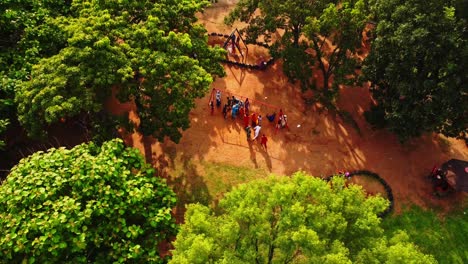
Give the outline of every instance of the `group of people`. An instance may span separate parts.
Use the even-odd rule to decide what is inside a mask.
[[[288,124],[287,115],[284,114],[281,108],[279,111],[278,118],[276,124],[276,131],[281,128],[289,128]],[[271,122],[275,122],[276,116],[276,112],[272,112],[274,113],[270,115],[268,113],[266,116],[270,123]]]
[[[439,168],[440,169],[433,169],[432,176],[431,174],[432,178],[434,193],[435,195],[440,196],[447,194],[450,189],[450,185],[447,178],[447,172]]]
[[[229,112],[231,113],[231,117],[233,120],[237,118],[239,116],[243,117],[245,113],[246,114],[248,115],[250,110],[250,103],[247,98],[245,102],[243,102],[234,96],[230,97],[228,95],[226,104],[223,107],[222,112],[225,119],[226,119]],[[221,101],[221,96],[219,96],[219,105],[221,105],[220,99]],[[218,104],[218,95],[217,97],[217,106]],[[219,91],[218,89],[217,96]]]
[[[247,136],[247,140],[250,142],[260,139],[261,146],[266,150],[267,148],[267,143],[268,139],[264,133],[260,138],[260,132],[262,128],[262,124],[263,116],[254,112],[251,114],[251,105],[249,99],[247,98],[243,101],[233,96],[226,96],[226,102],[222,109],[223,116],[226,120],[230,114],[232,121],[239,117],[243,118],[243,123]],[[281,128],[288,128],[287,117],[283,112],[281,108],[278,114],[275,112],[266,115],[267,120],[271,123],[276,122],[275,127],[276,131]],[[221,107],[221,101],[222,95],[220,90],[216,90],[215,94],[216,106],[217,108]],[[210,100],[211,114],[213,114],[214,108],[214,102]],[[253,138],[251,137],[253,131]]]

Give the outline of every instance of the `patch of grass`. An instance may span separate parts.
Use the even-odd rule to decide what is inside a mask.
[[[242,183],[248,182],[252,180],[268,177],[268,173],[262,169],[256,169],[244,167],[235,166],[227,164],[219,163],[213,163],[203,162],[202,165],[204,169],[204,177],[211,195],[217,199],[221,198],[224,193],[228,192],[235,186]]]
[[[467,263],[464,261],[468,260],[468,229],[468,215],[463,211],[454,212],[443,219],[439,218],[436,212],[432,211],[426,211],[418,207],[413,207],[400,215],[386,218],[382,222],[388,236],[399,230],[404,230],[410,237],[410,238],[424,253],[433,255],[437,259],[439,263],[444,264]]]
[[[266,177],[270,174],[262,169],[255,169],[220,163],[204,162],[194,162],[190,160],[183,162],[176,158],[175,163],[175,168],[171,171],[170,176],[169,183],[177,194],[181,204],[196,203],[200,203],[206,205],[216,206],[217,202],[225,193],[229,191],[235,186],[239,184]]]
[[[183,163],[177,162],[176,161],[174,170],[170,174],[168,181],[169,184],[173,189],[176,193],[181,204],[196,203],[200,203],[205,205],[209,205],[212,201],[212,197],[209,191],[204,178],[200,172],[200,168],[194,163],[190,160],[188,160]]]

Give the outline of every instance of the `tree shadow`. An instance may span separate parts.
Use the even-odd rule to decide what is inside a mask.
[[[160,175],[166,179],[168,184],[173,188],[178,198],[178,201],[174,213],[178,223],[183,223],[184,216],[186,208],[186,205],[193,203],[199,203],[208,206],[210,205],[213,199],[209,192],[208,188],[204,179],[200,174],[196,164],[191,161],[190,157],[186,156],[180,156],[181,161],[176,164],[180,164],[180,168],[176,168],[172,172],[168,172],[169,163],[160,163],[159,171],[163,174]],[[170,160],[173,165],[175,160]]]
[[[33,139],[29,137],[24,129],[17,122],[13,122],[9,127],[5,133],[5,139],[6,145],[4,149],[0,151],[1,158],[0,161],[0,182],[5,179],[9,173],[11,168],[17,164],[20,160],[29,156],[39,151],[47,151],[47,149],[65,147],[70,149],[77,145],[91,141],[88,128],[79,122],[79,117],[75,118],[70,118],[64,122],[58,122],[50,125],[46,128],[47,136],[42,139]]]

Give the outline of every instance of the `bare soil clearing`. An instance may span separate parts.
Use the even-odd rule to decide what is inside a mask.
[[[447,138],[437,135],[426,135],[401,145],[395,136],[384,130],[373,131],[364,119],[363,112],[368,108],[371,98],[367,87],[342,88],[338,104],[340,108],[349,111],[360,127],[361,135],[352,127],[341,120],[325,113],[319,115],[314,106],[305,106],[299,87],[288,82],[282,71],[281,61],[277,61],[273,66],[264,71],[251,71],[231,66],[225,66],[227,77],[216,79],[211,87],[223,90],[223,105],[228,92],[272,105],[281,107],[288,117],[289,129],[283,129],[275,133],[274,125],[270,123],[264,118],[261,133],[265,133],[268,138],[268,151],[262,150],[259,142],[248,144],[241,120],[223,119],[220,108],[216,108],[213,117],[208,106],[209,95],[197,101],[197,106],[190,114],[191,128],[185,131],[179,144],[168,142],[159,143],[136,133],[126,136],[126,144],[139,148],[149,161],[163,173],[174,184],[176,192],[180,193],[182,188],[192,185],[191,189],[204,188],[214,179],[204,178],[204,163],[225,164],[239,166],[281,175],[289,175],[298,170],[302,170],[316,176],[323,176],[335,173],[339,170],[357,170],[364,169],[375,172],[387,181],[393,190],[397,212],[406,204],[415,204],[425,207],[440,207],[446,210],[460,204],[464,200],[465,194],[458,194],[450,198],[438,199],[433,196],[430,183],[424,179],[434,165],[439,164],[451,158],[468,160],[468,149],[462,141]],[[221,0],[200,15],[200,22],[204,24],[209,32],[229,33],[234,29],[223,24],[223,19],[232,8],[235,1]],[[121,105],[114,101],[107,106],[119,115],[129,111],[131,116],[135,115],[131,105]],[[251,106],[263,116],[273,111],[272,108],[254,102]],[[184,180],[171,178],[174,174],[183,175]],[[211,193],[211,198],[219,195]],[[312,74],[320,75],[319,71]]]

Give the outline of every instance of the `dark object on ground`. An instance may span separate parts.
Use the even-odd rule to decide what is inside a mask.
[[[439,196],[444,196],[452,192],[459,191],[468,192],[468,161],[465,161],[456,159],[452,159],[439,166],[441,167],[434,166],[429,177],[433,184],[435,194]]]
[[[269,121],[270,122],[274,122],[274,121],[276,117],[276,112],[274,112],[274,113],[270,115],[268,113],[266,116]]]

